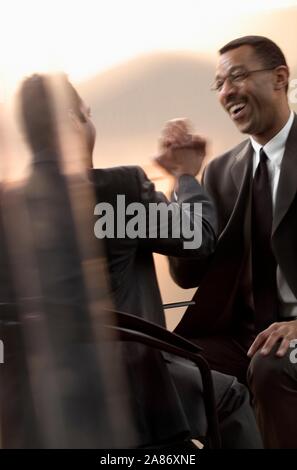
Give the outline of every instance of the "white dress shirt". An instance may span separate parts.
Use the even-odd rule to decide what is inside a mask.
[[[268,142],[263,146],[258,143],[251,137],[250,138],[254,150],[253,161],[253,176],[260,161],[260,151],[262,147],[268,157],[267,164],[269,176],[271,185],[273,209],[275,209],[275,205],[281,167],[281,165],[285,149],[286,142],[294,119],[294,114],[291,110],[290,116],[287,122],[277,135],[276,135]],[[285,278],[278,265],[277,268],[277,280],[278,296],[280,303],[280,317],[284,317],[297,316],[297,300],[287,283]]]

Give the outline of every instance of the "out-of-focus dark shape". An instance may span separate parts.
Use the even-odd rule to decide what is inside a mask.
[[[2,447],[82,448],[115,447],[136,445],[132,420],[129,415],[130,399],[123,377],[123,370],[110,341],[99,342],[100,312],[111,305],[107,288],[104,251],[94,236],[90,209],[93,205],[90,184],[79,169],[87,164],[82,160],[91,154],[95,133],[88,116],[88,110],[64,75],[52,77],[36,75],[24,80],[19,93],[19,111],[26,139],[32,151],[32,164],[29,178],[20,188],[6,192],[3,201],[5,229],[0,226],[1,241],[8,233],[9,247],[1,243],[1,256],[9,255],[0,266],[4,281],[1,285],[1,297],[10,296],[1,312],[6,357],[5,368],[1,370],[1,433]],[[6,265],[10,265],[14,275],[9,276]],[[5,284],[15,288],[11,295]]]

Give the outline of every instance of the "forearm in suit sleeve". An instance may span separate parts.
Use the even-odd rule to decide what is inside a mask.
[[[163,193],[156,191],[153,183],[147,177],[139,167],[138,172],[138,177],[140,188],[141,201],[145,204],[154,203],[165,203],[165,205],[173,207],[173,211],[169,212],[168,229],[168,237],[164,238],[158,236],[155,238],[147,237],[143,242],[150,245],[152,251],[166,255],[181,258],[200,260],[207,258],[213,251],[216,243],[216,226],[217,224],[214,206],[205,191],[194,177],[188,175],[184,175],[179,178],[178,184],[179,188],[177,201],[170,202]],[[196,225],[198,220],[201,228],[201,243],[193,248],[185,248],[185,242],[189,241],[180,230],[180,237],[173,236],[172,228],[175,224],[179,224],[183,218]],[[158,220],[157,234],[159,234],[160,224]],[[202,206],[202,215],[200,210]]]
[[[190,288],[197,287],[200,283],[204,275],[209,264],[214,247],[213,245],[212,249],[204,249],[203,255],[198,258],[193,257],[185,258],[180,258],[171,256],[169,259],[170,271],[172,277],[179,286],[183,288]],[[203,221],[205,228],[204,237],[208,237],[208,231],[210,226],[212,227],[215,233],[217,233],[217,219],[214,205],[209,196],[201,185],[199,187],[205,198],[203,205]],[[182,184],[178,193],[178,199],[181,200],[185,197],[185,189]],[[204,178],[205,174],[203,174],[202,181],[202,185]],[[205,240],[207,243],[207,238]]]

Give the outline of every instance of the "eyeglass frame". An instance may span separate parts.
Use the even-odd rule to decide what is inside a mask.
[[[276,70],[275,69],[279,66],[275,66],[275,67],[266,68],[253,70],[246,70],[241,72],[237,74],[237,77],[236,76],[232,77],[232,72],[228,74],[225,78],[222,78],[222,84],[220,87],[216,86],[216,79],[211,86],[211,91],[213,91],[220,92],[226,80],[230,80],[231,84],[234,85],[234,80],[239,77],[240,76],[243,78],[240,78],[240,83],[236,84],[235,82],[235,86],[240,86],[241,82],[242,82],[248,78],[251,74],[259,72]]]

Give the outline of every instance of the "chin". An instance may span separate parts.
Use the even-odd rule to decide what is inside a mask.
[[[250,134],[250,130],[248,126],[242,125],[238,125],[236,126],[240,133],[245,134]]]
[[[236,124],[236,125],[238,129],[241,133],[246,134],[252,135],[254,132],[254,127],[250,122],[246,122],[241,124],[240,123]]]

